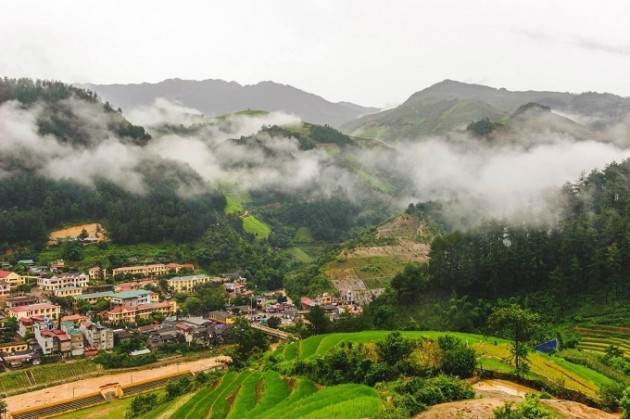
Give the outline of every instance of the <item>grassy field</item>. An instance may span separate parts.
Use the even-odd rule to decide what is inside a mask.
[[[243,225],[244,230],[249,233],[253,234],[259,239],[263,239],[268,237],[270,232],[269,226],[252,215],[248,215],[242,219]]]
[[[60,363],[41,365],[23,370],[11,371],[0,375],[0,391],[7,392],[25,389],[31,386],[25,371],[29,371],[35,381],[35,385],[40,385],[55,382],[93,372],[100,371],[102,367],[87,360],[81,360],[71,363]]]
[[[301,227],[299,228],[298,228],[294,236],[294,242],[297,243],[309,243],[313,241],[313,239],[312,235],[310,231],[307,227]]]
[[[1,374],[0,377],[0,392],[8,392],[25,388],[29,387],[31,385],[24,370],[19,370]]]
[[[287,254],[293,259],[300,262],[307,263],[308,263],[314,260],[314,258],[309,255],[305,252],[299,247],[291,247],[283,251]]]
[[[549,382],[563,383],[567,388],[585,393],[591,396],[596,396],[601,385],[613,383],[611,379],[600,373],[583,366],[569,362],[559,357],[552,357],[536,352],[529,354],[531,373],[531,378],[540,379]],[[304,340],[298,343],[292,343],[278,350],[278,357],[289,361],[299,359],[304,360],[326,352],[343,342],[362,343],[371,343],[384,338],[390,331],[365,331],[356,333],[343,333],[315,336]],[[503,372],[509,372],[513,370],[509,342],[503,339],[472,334],[448,332],[449,335],[457,337],[468,343],[479,355],[480,366],[487,370]],[[429,338],[433,339],[448,333],[431,331],[402,331],[402,335],[411,339]]]
[[[55,416],[56,418],[63,419],[75,419],[79,418],[86,419],[116,419],[123,418],[133,399],[133,396],[121,399],[115,399],[107,403],[89,408],[67,413],[59,416]],[[148,394],[156,394],[159,398],[163,396],[164,392],[162,389]]]
[[[329,263],[326,267],[326,271],[330,278],[340,277],[335,272],[347,271],[352,270],[358,279],[366,280],[391,278],[403,270],[406,263],[387,256],[372,256],[368,257],[355,257],[339,258]]]

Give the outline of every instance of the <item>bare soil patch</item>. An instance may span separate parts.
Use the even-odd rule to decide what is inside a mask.
[[[60,239],[69,238],[74,238],[78,237],[81,233],[84,228],[88,234],[88,238],[95,239],[95,241],[106,241],[110,239],[107,236],[107,231],[98,223],[90,223],[86,224],[78,225],[55,231],[51,232],[50,239],[53,243]]]
[[[355,257],[367,257],[382,256],[391,257],[397,260],[408,262],[423,262],[427,260],[430,249],[430,245],[423,243],[417,243],[417,242],[404,239],[398,239],[398,245],[366,247],[358,247],[345,254],[350,258]]]
[[[415,416],[415,418],[441,418],[451,419],[460,418],[492,418],[494,409],[501,406],[506,402],[512,402],[517,403],[523,400],[525,393],[539,393],[536,390],[519,384],[504,380],[484,380],[473,384],[474,388],[480,398],[446,403],[433,406],[429,409]],[[619,418],[618,414],[610,414],[577,402],[555,399],[545,399],[540,401],[566,418],[604,419]]]

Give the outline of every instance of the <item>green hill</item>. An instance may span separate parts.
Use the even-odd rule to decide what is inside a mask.
[[[451,98],[446,99],[431,97],[418,97],[414,95],[401,105],[393,109],[363,117],[344,126],[344,130],[354,136],[373,138],[385,141],[391,141],[399,139],[415,139],[419,137],[448,132],[458,129],[464,129],[470,121],[486,118],[495,121],[503,121],[508,118],[509,114],[498,110],[483,102],[465,99]]]
[[[412,139],[464,129],[470,122],[486,118],[492,121],[507,125],[507,133],[502,136],[504,141],[520,141],[536,133],[550,132],[567,134],[579,139],[594,138],[594,129],[620,121],[630,110],[630,100],[607,94],[586,93],[578,95],[568,93],[536,91],[515,92],[478,85],[446,80],[411,95],[408,100],[396,108],[369,115],[343,125],[344,131],[352,135],[388,141],[407,139]],[[509,116],[519,114],[520,107],[532,103],[538,104],[563,114],[570,114],[589,122],[589,128],[562,116],[549,113],[545,118],[530,113],[520,113],[519,119]]]
[[[587,394],[591,397],[598,397],[598,393],[601,387],[613,383],[612,379],[598,372],[592,370],[582,365],[575,364],[556,356],[548,356],[538,352],[534,352],[529,355],[531,369],[528,378],[543,382],[564,380],[566,388]],[[353,333],[340,333],[314,336],[298,342],[291,343],[279,348],[274,354],[281,362],[294,362],[298,360],[303,361],[316,358],[341,345],[369,345],[385,338],[391,331],[364,331]],[[451,332],[425,331],[403,331],[401,336],[411,339],[436,339],[440,336],[449,335],[459,338],[478,353],[478,367],[487,370],[502,373],[510,372],[513,368],[511,364],[511,356],[509,342],[503,339],[474,334]]]

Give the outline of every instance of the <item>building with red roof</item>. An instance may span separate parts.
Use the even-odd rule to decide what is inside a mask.
[[[8,310],[8,317],[16,317],[18,320],[24,317],[28,317],[39,316],[46,317],[52,320],[58,319],[60,315],[60,306],[52,304],[42,303],[38,303],[40,304],[35,304],[10,308]]]

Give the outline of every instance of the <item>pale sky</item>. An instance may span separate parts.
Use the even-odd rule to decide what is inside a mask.
[[[515,90],[598,91],[630,96],[630,1],[574,1],[390,0],[341,0],[163,1],[159,0],[133,1],[0,0],[0,76],[55,79],[67,82],[119,83],[157,82],[168,78],[197,79],[222,79],[247,84],[270,80],[291,85],[333,101],[347,100],[366,106],[390,106],[401,103],[413,93],[446,78]]]

